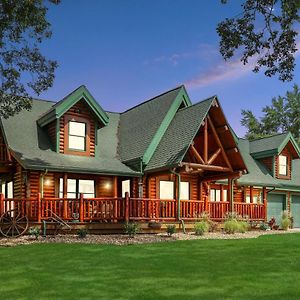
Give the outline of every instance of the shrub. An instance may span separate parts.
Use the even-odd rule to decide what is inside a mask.
[[[209,232],[216,232],[218,228],[218,223],[211,220],[209,220]]]
[[[242,233],[246,233],[244,232],[249,231],[250,226],[249,223],[248,223],[244,221],[240,221],[239,223],[238,221],[239,227],[238,232]]]
[[[176,225],[167,225],[167,232],[168,236],[172,236],[176,231]]]
[[[88,230],[85,228],[81,228],[77,230],[77,234],[79,238],[85,238],[87,236]]]
[[[259,230],[264,230],[265,231],[269,229],[269,228],[268,224],[265,223],[261,223],[259,228],[261,229]]]
[[[133,238],[140,230],[140,228],[138,224],[136,223],[125,223],[123,229],[124,229],[124,233],[128,235],[129,235],[129,237]]]
[[[209,231],[210,226],[208,222],[206,221],[202,221],[195,223],[194,227],[195,231],[195,234],[198,235],[202,235],[207,232]]]
[[[40,227],[36,226],[34,227],[30,227],[29,230],[29,234],[34,237],[35,237],[36,241],[37,240],[40,234]]]
[[[287,211],[283,211],[282,213],[281,220],[281,226],[283,230],[288,230],[291,224],[291,222]]]
[[[229,219],[224,222],[224,231],[229,234],[233,234],[239,231],[239,222],[235,219]]]

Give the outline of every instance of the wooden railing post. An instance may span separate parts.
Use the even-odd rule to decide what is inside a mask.
[[[79,204],[79,220],[81,223],[84,222],[84,200],[82,192],[80,195]]]
[[[263,189],[263,197],[264,213],[264,219],[267,223],[268,220],[267,219],[267,191],[265,187]]]
[[[38,214],[37,218],[38,223],[41,223],[42,211],[42,207],[41,198],[42,200],[41,195],[41,193],[38,193],[37,198],[37,202],[38,210],[37,208]]]
[[[2,192],[0,195],[0,214],[1,216],[4,212],[4,195]]]
[[[129,194],[127,191],[125,194],[125,222],[129,222]]]

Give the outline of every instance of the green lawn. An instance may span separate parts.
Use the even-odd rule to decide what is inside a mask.
[[[264,236],[257,239],[239,240],[212,240],[182,241],[155,244],[120,246],[72,244],[35,244],[27,246],[19,246],[11,248],[0,248],[0,299],[145,299],[300,299],[300,234],[288,234],[286,235]]]

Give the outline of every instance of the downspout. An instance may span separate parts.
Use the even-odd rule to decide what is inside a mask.
[[[48,169],[45,169],[45,172],[40,175],[41,179],[41,196],[43,199],[44,193],[44,178],[47,174],[48,173]]]
[[[180,200],[180,189],[181,177],[180,173],[175,172],[175,169],[171,169],[171,173],[175,175],[176,177],[177,175],[178,196],[177,194],[178,205],[177,216],[178,220],[182,225],[183,231],[185,235],[186,233],[184,221],[181,218]]]
[[[138,190],[139,198],[143,198],[143,177],[142,175],[139,177],[138,184]],[[141,175],[143,172],[143,161],[141,157],[140,162],[140,169]]]

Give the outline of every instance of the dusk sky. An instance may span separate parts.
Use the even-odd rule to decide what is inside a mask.
[[[86,85],[95,98],[105,110],[121,112],[152,97],[175,87],[181,84],[185,85],[193,103],[214,95],[218,96],[229,122],[241,137],[246,131],[240,124],[242,108],[260,112],[262,107],[270,103],[272,97],[285,94],[300,78],[300,55],[297,57],[294,82],[283,83],[276,78],[268,78],[261,74],[253,74],[250,66],[243,66],[237,58],[225,64],[218,51],[219,38],[216,32],[217,23],[227,17],[232,17],[241,11],[240,5],[243,1],[233,0],[226,5],[222,5],[219,0],[202,1],[194,0],[94,0],[85,1],[63,0],[59,6],[51,5],[48,16],[52,25],[53,37],[42,45],[43,53],[49,58],[57,60],[59,64],[56,75],[54,86],[39,97],[43,99],[59,100],[82,84]]]

